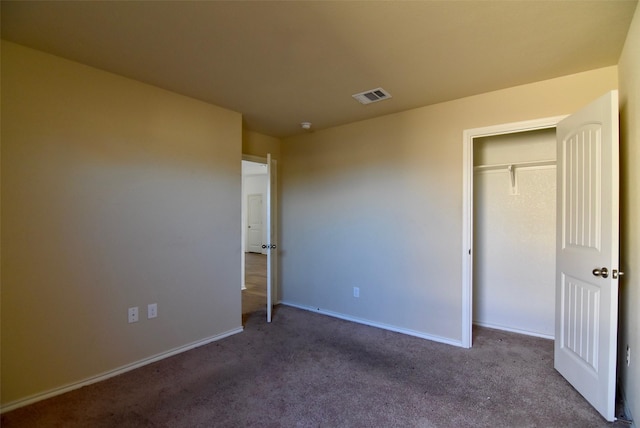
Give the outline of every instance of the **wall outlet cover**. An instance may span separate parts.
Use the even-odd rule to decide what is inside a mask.
[[[129,323],[133,323],[138,322],[139,318],[138,317],[138,307],[130,307],[128,310],[128,321]]]
[[[157,303],[153,303],[148,305],[148,319],[156,318],[158,312]]]

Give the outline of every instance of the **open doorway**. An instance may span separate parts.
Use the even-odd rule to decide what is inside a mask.
[[[266,311],[267,303],[267,249],[261,247],[268,242],[266,225],[267,219],[267,165],[258,161],[242,160],[242,167],[242,289],[242,311],[243,323],[253,314]]]
[[[241,213],[242,217],[241,248],[241,286],[243,294],[247,296],[243,314],[252,314],[259,313],[258,307],[264,308],[267,322],[271,322],[274,311],[273,305],[278,302],[277,283],[278,250],[277,245],[277,163],[268,153],[266,158],[244,155],[242,162],[243,173],[242,178]],[[263,294],[267,297],[263,305]]]

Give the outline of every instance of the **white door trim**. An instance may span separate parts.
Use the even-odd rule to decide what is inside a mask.
[[[475,138],[507,134],[553,128],[567,115],[540,119],[469,129],[463,131],[463,229],[462,256],[462,331],[461,342],[463,347],[471,349],[472,343],[473,275],[473,165],[473,144]]]
[[[267,201],[266,218],[266,222],[267,240],[266,244],[267,264],[267,315],[266,319],[269,324],[272,320],[273,300],[273,278],[272,276],[273,258],[274,253],[273,248],[274,240],[272,224],[272,189],[273,185],[272,180],[273,176],[271,155],[268,152],[267,157],[267,184],[266,197]]]

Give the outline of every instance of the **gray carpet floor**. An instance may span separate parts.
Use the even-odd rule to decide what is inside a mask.
[[[627,426],[621,423],[609,424],[553,369],[553,341],[482,328],[474,330],[474,348],[467,350],[341,320],[289,307],[276,307],[273,324],[265,324],[263,312],[256,312],[247,318],[244,332],[98,383],[2,415],[2,427],[422,427],[588,427]]]

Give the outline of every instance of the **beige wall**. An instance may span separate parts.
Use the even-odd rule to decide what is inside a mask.
[[[640,418],[640,291],[640,185],[640,175],[639,171],[640,159],[640,8],[637,8],[629,31],[624,49],[619,62],[621,146],[620,154],[621,164],[621,253],[622,269],[626,274],[620,282],[620,292],[619,375],[629,408],[636,419]],[[625,356],[627,344],[631,349],[631,365],[626,367]]]
[[[2,50],[2,405],[68,385],[173,349],[241,329],[240,260],[240,213],[242,130],[240,114],[3,41]],[[140,306],[140,322],[127,324],[127,307]],[[146,320],[146,304],[158,303],[158,319]]]
[[[282,301],[317,309],[455,343],[461,340],[462,280],[462,136],[465,129],[567,114],[577,110],[609,90],[617,88],[617,70],[616,66],[484,94],[286,139],[282,143],[282,191],[281,268]],[[360,288],[360,298],[353,298],[353,286]]]
[[[280,156],[280,140],[277,138],[269,136],[245,129],[243,130],[242,145],[242,153],[245,155],[257,156],[266,158],[267,154],[270,153],[274,159],[278,159]]]

